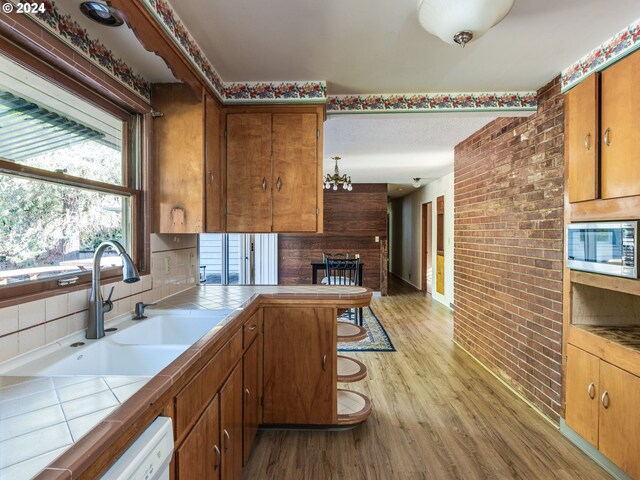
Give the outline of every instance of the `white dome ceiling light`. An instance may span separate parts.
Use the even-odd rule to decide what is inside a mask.
[[[426,31],[437,36],[446,43],[464,46],[473,39],[477,39],[502,20],[510,12],[515,0],[417,0],[419,22]]]

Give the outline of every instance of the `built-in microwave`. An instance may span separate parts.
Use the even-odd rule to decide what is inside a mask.
[[[566,266],[571,269],[599,273],[621,277],[638,278],[637,259],[636,254],[638,246],[638,221],[625,221],[623,222],[573,223],[567,225],[566,239]]]

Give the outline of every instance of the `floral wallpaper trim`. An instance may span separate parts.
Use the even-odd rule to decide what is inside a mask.
[[[167,0],[143,0],[144,5],[152,14],[198,71],[203,78],[223,102],[240,102],[244,103],[253,101],[257,102],[278,101],[306,101],[323,102],[326,97],[326,83],[318,81],[292,82],[237,82],[225,83],[182,22]]]
[[[225,99],[227,103],[231,103],[235,101],[246,103],[248,101],[284,101],[289,100],[319,102],[324,102],[326,98],[326,83],[321,81],[315,81],[313,82],[254,82],[232,83],[225,83]]]
[[[535,92],[515,92],[513,93],[440,93],[406,94],[354,95],[342,95],[330,96],[327,101],[327,113],[388,112],[419,112],[442,111],[475,111],[508,110],[517,111],[537,109],[537,96]]]
[[[615,61],[637,49],[640,48],[640,18],[626,28],[580,59],[561,73],[561,88],[563,93],[578,83],[587,76],[593,72],[600,71]]]
[[[76,22],[71,16],[60,11],[53,0],[41,0],[45,7],[43,12],[28,13],[30,18],[45,28],[106,73],[133,92],[147,101],[150,101],[151,85],[145,78],[134,72],[132,68],[121,59],[117,57],[103,44],[97,39],[90,37],[85,29]],[[28,3],[23,0],[13,3]]]

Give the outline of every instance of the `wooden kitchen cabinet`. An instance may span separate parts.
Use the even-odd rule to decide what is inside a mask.
[[[599,123],[599,74],[595,73],[589,76],[565,95],[565,136],[568,164],[568,173],[569,201],[573,203],[588,200],[593,200],[599,198],[599,148],[600,144]]]
[[[610,364],[603,361],[600,364],[600,385],[601,389],[599,407],[599,450],[633,478],[640,478],[640,457],[637,452],[640,445],[640,412],[639,408],[640,396],[640,378]]]
[[[337,423],[337,370],[335,310],[330,308],[276,307],[265,307],[263,319],[264,323],[264,333],[263,337],[264,349],[263,424],[275,424],[324,425]]]
[[[221,473],[221,463],[219,409],[219,396],[216,395],[206,409],[184,441],[176,450],[175,457],[177,472],[177,478],[184,479],[219,480]]]
[[[244,373],[243,384],[244,400],[243,423],[244,430],[243,437],[244,450],[243,455],[243,464],[246,463],[251,453],[253,444],[260,421],[260,397],[261,393],[260,382],[260,339],[255,338],[244,354],[243,361],[243,369]]]
[[[243,457],[243,392],[242,361],[234,369],[230,376],[220,391],[220,426],[222,449],[221,471],[223,480],[238,480],[242,477]]]
[[[568,360],[566,374],[566,421],[569,426],[592,445],[598,447],[598,417],[599,403],[598,399],[599,369],[600,362],[599,358],[569,344],[567,348],[567,354]]]
[[[568,194],[570,203],[601,199],[605,200],[640,195],[640,171],[637,167],[640,162],[640,130],[635,127],[636,120],[640,115],[640,90],[636,87],[640,80],[640,51],[622,59],[599,73],[593,73],[565,95],[565,124],[566,158],[568,165]]]
[[[637,407],[640,396],[640,378],[617,367],[575,346],[567,344],[566,393],[566,424],[596,447],[605,456],[634,478],[640,478],[640,459],[637,454],[637,449],[640,444],[640,412]]]
[[[154,164],[156,213],[155,233],[201,233],[205,231],[223,231],[223,163],[221,157],[221,111],[215,100],[205,94],[197,95],[185,84],[154,84],[152,92],[152,107],[162,115],[153,119],[153,134],[155,149]]]
[[[305,111],[289,107],[283,110],[265,109],[231,111],[226,114],[226,231],[231,232],[317,232],[322,230],[322,144],[321,140],[322,120],[320,107],[308,107]]]
[[[602,198],[612,198],[636,195],[640,195],[640,131],[637,127],[637,120],[640,115],[640,90],[638,86],[640,79],[640,52],[635,52],[601,72],[601,130],[602,134],[601,161],[601,176]]]

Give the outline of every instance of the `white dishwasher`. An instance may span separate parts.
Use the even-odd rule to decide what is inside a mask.
[[[169,417],[158,417],[135,441],[116,462],[100,479],[105,480],[169,480],[169,466],[174,448],[172,422]]]

